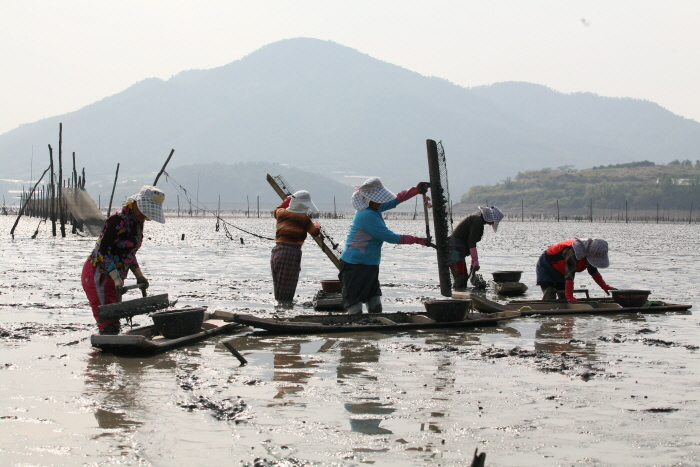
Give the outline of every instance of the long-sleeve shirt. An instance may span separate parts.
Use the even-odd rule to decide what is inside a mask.
[[[108,218],[91,254],[88,259],[94,266],[99,268],[104,274],[116,269],[120,275],[125,280],[130,268],[139,268],[136,253],[142,244],[143,236],[143,223],[135,220],[132,203],[117,211]]]
[[[319,235],[320,229],[314,225],[310,218],[307,214],[297,213],[293,213],[282,207],[277,207],[274,212],[274,216],[277,221],[275,241],[278,243],[290,244],[299,246],[303,245],[308,233],[312,235]]]
[[[397,206],[400,202],[398,198],[382,204],[377,210],[368,208],[355,212],[349,231],[346,238],[345,247],[340,259],[351,264],[379,265],[381,260],[381,249],[384,242],[398,244],[400,240],[400,235],[393,232],[387,227],[381,213]]]

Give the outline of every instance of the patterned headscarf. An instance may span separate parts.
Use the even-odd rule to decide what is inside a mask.
[[[572,244],[577,261],[585,257],[590,265],[596,268],[607,268],[609,265],[608,248],[608,244],[606,240],[588,238],[583,240],[576,238]]]
[[[359,211],[363,210],[369,207],[369,201],[373,201],[381,204],[395,199],[396,195],[385,188],[383,186],[379,178],[373,177],[365,181],[353,194],[351,198],[351,201],[354,208]]]
[[[479,206],[479,209],[483,215],[484,221],[489,222],[493,222],[492,226],[495,233],[497,231],[498,225],[502,219],[503,219],[504,215],[498,208],[494,206],[490,207],[483,207]]]

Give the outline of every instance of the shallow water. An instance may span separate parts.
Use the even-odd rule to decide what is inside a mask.
[[[476,448],[486,453],[487,466],[667,466],[700,465],[700,437],[695,423],[700,413],[699,321],[695,314],[518,318],[495,327],[454,331],[395,333],[356,333],[295,337],[245,333],[218,337],[149,358],[119,358],[93,350],[88,340],[95,327],[79,281],[81,267],[95,240],[76,236],[52,238],[46,225],[32,241],[36,220],[22,219],[13,241],[8,234],[15,218],[0,216],[0,349],[0,465],[24,466],[187,465],[332,465],[467,466]],[[700,243],[697,225],[538,223],[502,222],[497,235],[488,229],[479,247],[483,276],[494,270],[524,270],[522,281],[531,287],[526,297],[538,297],[533,266],[544,247],[575,235],[607,238],[610,244],[611,267],[601,272],[608,283],[619,288],[652,289],[651,298],[700,306],[698,296]],[[191,305],[263,314],[274,313],[269,264],[270,242],[230,229],[237,240],[229,241],[211,218],[170,218],[165,226],[149,223],[139,261],[151,283],[150,294],[167,293],[181,306]],[[420,310],[422,299],[439,297],[435,251],[417,246],[385,245],[380,275],[386,312]],[[305,312],[321,280],[336,277],[330,262],[310,240],[305,247],[295,312]],[[274,231],[274,220],[231,218],[231,223],[268,236]],[[421,236],[425,228],[421,221],[388,221],[394,231]],[[242,368],[221,343],[230,338],[250,363]],[[349,219],[322,222],[342,242]],[[577,287],[588,287],[594,297],[603,294],[586,273],[578,275]],[[134,321],[147,325],[150,319],[137,316]]]

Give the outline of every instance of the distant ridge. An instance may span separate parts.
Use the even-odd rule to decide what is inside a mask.
[[[116,164],[121,163],[120,178],[149,184],[172,147],[176,150],[169,169],[194,164],[256,162],[287,164],[308,172],[320,173],[348,186],[359,184],[361,176],[379,175],[387,187],[397,192],[427,178],[425,139],[442,140],[447,157],[452,197],[456,199],[473,185],[495,183],[524,170],[569,165],[581,167],[646,159],[658,162],[696,158],[700,140],[700,123],[677,116],[651,102],[603,97],[588,93],[562,94],[542,86],[525,83],[504,83],[467,89],[434,77],[426,77],[333,42],[297,37],[272,43],[232,63],[214,69],[184,71],[167,80],[145,79],[120,92],[71,113],[26,124],[0,136],[0,159],[4,178],[29,179],[31,151],[34,147],[34,169],[48,164],[47,144],[58,147],[58,123],[63,122],[64,155],[75,151],[79,167],[86,166],[88,192],[112,181]]]

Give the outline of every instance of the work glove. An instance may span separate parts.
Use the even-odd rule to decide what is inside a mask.
[[[430,183],[428,182],[419,182],[416,186],[415,188],[417,189],[419,194],[423,194],[427,193],[427,192],[430,187]]]
[[[594,280],[601,288],[608,296],[610,290],[616,290],[616,288],[608,285],[603,279],[600,273],[596,272],[595,274],[591,275],[591,276]]]
[[[480,269],[478,257],[478,253],[476,247],[470,249],[471,264],[471,268],[472,272],[478,271]]]
[[[116,269],[113,269],[113,270],[109,272],[109,277],[113,280],[118,297],[119,296],[120,296],[124,293],[123,286],[123,282],[119,273]]]
[[[288,196],[278,207],[283,208],[288,208],[291,202],[291,197]]]
[[[425,238],[421,238],[408,235],[400,235],[399,245],[400,244],[418,244],[424,246],[426,246],[426,242],[427,243]]]
[[[147,289],[149,286],[149,282],[144,276],[140,269],[140,268],[135,267],[137,268],[132,268],[131,271],[134,275],[136,279],[137,284],[145,284],[145,286],[143,290]]]
[[[319,223],[314,221],[313,224],[313,225],[319,229],[321,229],[321,227]]]
[[[573,293],[574,287],[574,282],[571,280],[566,280],[565,283],[565,296],[568,303],[577,304],[578,304],[578,300],[574,297]]]

